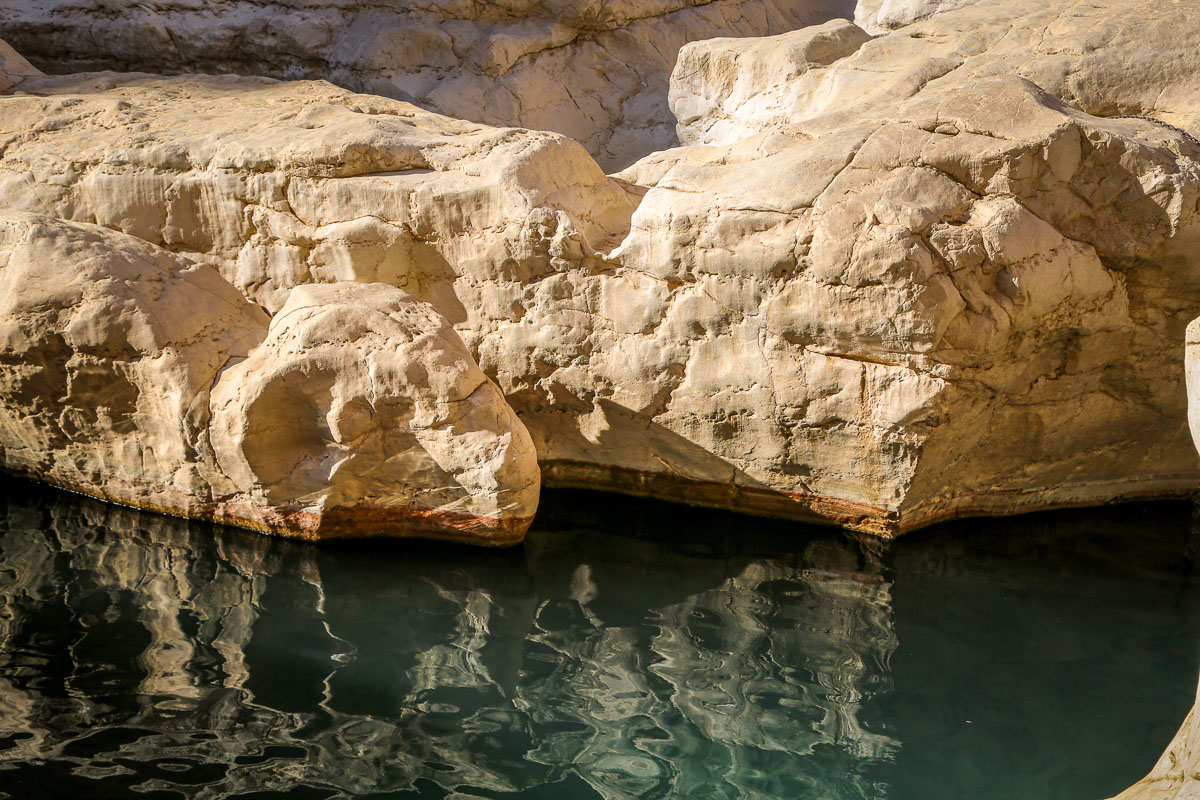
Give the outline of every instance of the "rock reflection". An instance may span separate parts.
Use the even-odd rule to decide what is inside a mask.
[[[603,499],[587,515],[545,519],[521,549],[499,553],[434,546],[359,544],[320,548],[148,515],[12,483],[0,503],[0,794],[121,794],[135,788],[149,797],[226,797],[265,789],[317,797],[397,792],[399,797],[819,797],[833,800],[886,797],[886,788],[866,776],[899,748],[876,705],[892,688],[889,660],[897,646],[892,617],[892,582],[878,553],[836,533],[810,535],[781,557],[777,545],[756,553],[758,522],[718,517],[754,530],[703,529],[663,536],[681,521],[694,527],[704,514],[666,509],[634,521],[606,515]]]

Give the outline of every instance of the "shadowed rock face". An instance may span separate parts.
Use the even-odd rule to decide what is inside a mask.
[[[501,545],[519,540],[533,515],[539,488],[536,456],[526,431],[443,318],[399,289],[379,284],[348,283],[299,287],[272,321],[206,264],[196,264],[142,240],[101,227],[27,214],[0,217],[0,334],[6,346],[0,365],[0,463],[5,469],[116,502],[305,538],[415,534]]]
[[[654,154],[608,178],[578,143],[556,134],[482,127],[324,84],[230,77],[28,76],[0,101],[0,205],[109,226],[210,265],[252,302],[277,315],[297,285],[351,281],[390,283],[429,303],[450,322],[529,431],[548,485],[596,487],[798,519],[815,519],[890,536],[951,516],[1006,513],[1192,491],[1200,472],[1186,429],[1178,341],[1200,305],[1200,145],[1182,126],[1194,125],[1200,11],[1187,4],[1002,1],[965,6],[875,39],[845,20],[761,40],[713,40],[683,50],[672,96],[685,146]],[[1138,45],[1141,31],[1154,31],[1153,53]]]

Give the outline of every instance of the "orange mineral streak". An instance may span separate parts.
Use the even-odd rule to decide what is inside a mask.
[[[111,503],[166,515],[227,525],[283,537],[311,541],[354,538],[421,538],[495,547],[516,545],[522,541],[534,517],[493,517],[413,506],[389,506],[364,504],[320,509],[270,506],[246,501],[201,500],[192,495],[169,489],[154,491],[152,499],[147,499],[145,490],[134,492],[131,487],[109,486],[102,488],[28,470],[15,470],[10,467],[7,472]]]

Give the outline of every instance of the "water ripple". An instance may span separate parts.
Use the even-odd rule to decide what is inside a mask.
[[[1171,504],[953,526],[888,547],[831,532],[638,501],[570,494],[550,497],[526,546],[501,553],[431,545],[361,543],[321,548],[119,509],[11,481],[0,494],[0,796],[184,798],[637,798],[839,800],[1095,797],[1114,792],[1149,766],[1190,701],[1199,654],[1200,598],[1184,554],[1191,534],[1186,506]]]

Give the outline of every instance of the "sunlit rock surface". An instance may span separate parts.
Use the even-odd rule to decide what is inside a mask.
[[[756,133],[782,133],[798,136],[819,136],[837,128],[894,114],[898,105],[913,97],[934,97],[955,86],[990,78],[1024,78],[1071,107],[1095,116],[1144,115],[1200,134],[1200,52],[1191,46],[1200,12],[1192,3],[1142,0],[1078,3],[1067,0],[994,0],[956,3],[951,0],[941,5],[965,7],[871,40],[842,19],[775,37],[713,40],[689,44],[682,49],[670,84],[671,105],[682,144],[728,144]],[[988,106],[950,109],[937,123],[973,135],[999,134],[988,126]],[[1039,112],[1035,107],[1013,109],[1014,125]],[[872,23],[860,18],[857,22],[870,31]]]
[[[877,34],[908,25],[943,12],[980,2],[982,0],[858,0],[853,18],[856,23],[872,34]]]
[[[0,101],[0,205],[109,226],[212,265],[247,298],[276,314],[295,286],[351,280],[390,283],[432,304],[451,324],[530,432],[547,485],[595,487],[798,519],[815,519],[890,536],[946,518],[1190,493],[1200,472],[1188,435],[1178,341],[1200,305],[1200,145],[1185,128],[1195,124],[1200,10],[1188,4],[999,1],[964,6],[874,39],[846,20],[757,40],[721,39],[684,48],[672,96],[685,146],[656,153],[608,178],[578,143],[557,134],[482,127],[317,82],[277,83],[255,78],[116,75],[30,77]]]
[[[447,322],[428,305],[389,285],[356,283],[305,286],[295,291],[272,321],[208,265],[197,264],[146,241],[105,228],[29,214],[0,216],[0,333],[5,345],[0,367],[0,464],[3,468],[116,502],[305,538],[415,534],[501,544],[519,540],[533,515],[539,488],[537,458],[528,435],[493,383],[483,375]]]
[[[856,12],[854,0],[635,0],[628,2],[541,0],[380,4],[313,0],[267,4],[242,0],[197,4],[180,0],[154,3],[64,0],[0,0],[0,35],[51,73],[104,69],[169,73],[202,72],[326,79],[350,89],[410,100],[431,111],[493,125],[512,125],[560,132],[581,141],[607,170],[623,167],[642,155],[674,144],[674,130],[666,104],[667,80],[679,48],[687,42],[718,36],[757,36],[779,33]]]

